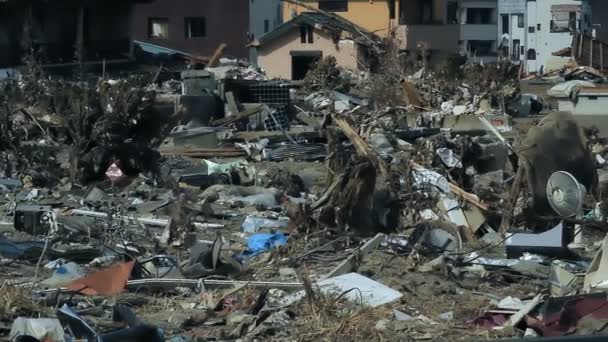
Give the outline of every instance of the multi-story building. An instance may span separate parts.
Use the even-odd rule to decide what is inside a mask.
[[[410,51],[417,50],[425,50],[436,56],[445,53],[458,53],[467,54],[472,57],[489,57],[495,60],[496,52],[497,10],[496,0],[393,0],[381,1],[359,0],[303,0],[304,6],[288,3],[284,6],[284,20],[288,21],[301,12],[308,11],[312,8],[334,13],[373,33],[382,37],[394,36],[398,41],[401,49]]]
[[[591,32],[591,9],[587,0],[541,0],[528,2],[527,14],[528,20],[527,44],[525,58],[528,72],[554,70],[560,68],[571,59],[569,58],[553,56],[553,53],[571,46],[573,32]]]
[[[157,0],[144,4],[138,4],[135,8],[132,32],[136,40],[199,56],[211,56],[219,45],[223,43],[227,44],[225,55],[231,57],[248,58],[249,54],[246,46],[250,39],[250,2],[260,2],[268,0]]]
[[[282,0],[250,0],[249,20],[250,26],[249,32],[250,34],[250,40],[253,41],[275,29],[283,23]],[[257,59],[257,53],[256,49],[252,48],[249,55],[251,63],[256,63]]]
[[[502,56],[523,63],[527,72],[536,72],[549,71],[561,68],[571,58],[554,56],[555,52],[562,50],[571,46],[574,31],[592,33],[591,8],[589,1],[585,0],[499,0],[498,10],[500,19],[498,41]]]
[[[498,0],[498,41],[499,56],[517,61],[523,60],[527,38],[527,0]]]
[[[471,60],[495,61],[497,54],[497,45],[496,41],[497,27],[497,0],[460,0],[458,7],[460,30],[460,49],[468,55]]]

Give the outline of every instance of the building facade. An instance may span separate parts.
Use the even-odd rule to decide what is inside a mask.
[[[250,0],[250,18],[249,16],[250,27],[249,31],[250,35],[250,40],[253,41],[268,33],[276,28],[283,23],[283,19],[282,0]],[[256,65],[257,60],[257,54],[256,49],[252,48],[249,55],[250,61]]]
[[[571,58],[554,56],[553,54],[571,46],[574,32],[586,32],[591,33],[592,29],[590,2],[583,0],[499,0],[498,5],[499,26],[498,35],[498,44],[501,57],[510,59],[523,64],[527,72],[544,72],[559,69]]]
[[[460,27],[460,48],[462,52],[466,53],[468,57],[474,61],[486,61],[488,62],[497,60],[497,45],[495,37],[498,31],[497,24],[497,12],[498,8],[496,0],[462,0],[458,3],[454,3],[453,6],[458,6],[459,21]]]
[[[595,37],[605,42],[608,42],[608,20],[605,19],[608,18],[608,1],[604,0],[589,0],[591,8],[591,13],[592,27]]]
[[[135,8],[132,30],[134,38],[139,41],[181,51],[198,56],[211,56],[217,47],[223,43],[227,44],[224,55],[228,57],[239,58],[248,58],[249,54],[246,46],[250,39],[250,2],[257,2],[262,0],[204,0],[155,0],[151,3],[138,4]]]
[[[315,63],[325,57],[332,56],[336,59],[337,64],[348,69],[358,69],[364,66],[366,58],[366,44],[370,40],[365,38],[373,35],[345,20],[315,12],[307,12],[299,15],[258,39],[255,44],[258,55],[258,65],[265,70],[267,75],[271,78],[298,80],[303,79],[306,74]]]
[[[36,49],[43,64],[64,65],[79,62],[110,61],[127,60],[131,55],[131,23],[134,3],[146,1],[96,0],[85,2],[77,0],[55,1],[8,0],[0,2],[0,68],[20,65],[25,52],[25,46],[30,44]]]
[[[358,0],[304,0],[305,7],[289,3],[284,6],[284,21],[290,20],[299,13],[313,9],[319,9],[336,14],[373,33],[383,37],[391,36],[396,38],[401,49],[412,51],[425,51],[431,55],[440,55],[446,53],[455,53],[466,54],[473,58],[495,60],[497,53],[496,35],[497,31],[497,0],[392,0],[380,1]]]
[[[544,72],[561,69],[571,58],[554,56],[553,53],[571,46],[574,31],[590,33],[592,28],[591,21],[591,8],[588,1],[584,0],[540,0],[527,2],[527,36],[525,48],[526,54],[521,58],[525,63],[527,72]]]
[[[498,33],[497,42],[500,57],[510,59],[516,61],[524,60],[525,54],[524,52],[527,40],[527,0],[498,0]]]

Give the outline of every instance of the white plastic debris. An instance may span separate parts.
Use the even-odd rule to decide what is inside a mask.
[[[460,115],[464,114],[467,110],[467,106],[463,105],[457,105],[459,106],[454,106],[452,113],[455,115]]]
[[[399,299],[402,295],[401,293],[380,283],[361,275],[357,273],[350,273],[326,279],[317,283],[316,285],[322,293],[327,294],[340,295],[355,303],[375,307],[389,303]],[[278,302],[282,305],[289,305],[302,299],[305,295],[305,291],[299,291],[283,298]]]
[[[347,291],[350,291],[343,296],[354,302],[358,302],[362,300],[363,304],[375,307],[395,301],[401,297],[401,293],[382,284],[357,273],[350,273],[327,279],[317,283],[323,293],[341,294]]]
[[[10,341],[14,340],[19,336],[25,335],[33,337],[37,339],[44,339],[42,338],[50,339],[54,341],[64,341],[64,335],[63,328],[58,319],[44,318],[40,318],[36,319],[32,318],[19,317],[12,323],[10,334]]]
[[[426,169],[414,169],[412,172],[413,179],[416,187],[420,189],[429,187],[430,186],[440,190],[441,192],[446,193],[450,193],[450,189],[448,180],[443,176],[436,172]]]
[[[414,317],[403,312],[395,309],[393,309],[393,312],[396,319],[400,321],[405,321],[414,319]]]
[[[254,233],[258,231],[263,228],[271,228],[275,229],[280,228],[284,228],[288,226],[289,222],[288,220],[276,220],[258,217],[251,216],[247,216],[241,227],[242,227],[243,232],[248,233]]]

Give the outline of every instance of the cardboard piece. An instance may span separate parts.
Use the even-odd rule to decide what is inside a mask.
[[[389,303],[399,299],[402,295],[401,293],[380,283],[361,275],[357,273],[349,273],[320,281],[314,285],[324,294],[340,295],[355,303],[375,307]],[[277,302],[283,306],[287,306],[300,300],[306,296],[305,291],[299,291],[282,298]]]
[[[128,261],[130,262],[116,264],[102,270],[90,274],[85,277],[75,280],[67,286],[70,290],[87,295],[115,295],[121,293],[124,289],[128,281],[135,262],[136,261]]]
[[[382,284],[357,273],[350,273],[324,280],[318,283],[320,290],[324,293],[330,293],[338,295],[351,290],[343,296],[354,302],[358,302],[362,300],[363,304],[375,307],[392,302],[398,299],[402,296],[400,292],[386,286]]]
[[[551,266],[551,270],[549,280],[550,286],[550,292],[551,296],[557,297],[561,297],[573,294],[580,288],[582,287],[584,279],[584,275],[577,274],[570,271],[560,266],[559,263],[553,262]]]

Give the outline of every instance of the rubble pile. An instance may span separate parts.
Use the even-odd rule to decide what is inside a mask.
[[[44,77],[2,81],[0,99],[0,189],[3,193],[0,210],[0,336],[15,340],[65,341],[78,339],[109,341],[327,340],[478,341],[510,337],[602,334],[605,330],[607,237],[601,189],[605,186],[597,159],[606,157],[606,143],[595,130],[583,130],[568,113],[551,113],[520,135],[513,129],[503,106],[518,94],[517,71],[509,64],[459,66],[463,79],[425,70],[410,76],[359,80],[327,58],[301,83],[267,79],[254,68],[224,59],[214,68],[184,71],[180,78],[156,84],[159,75],[90,82],[57,81]],[[368,85],[380,79],[376,89],[390,88],[395,94],[378,98]]]

